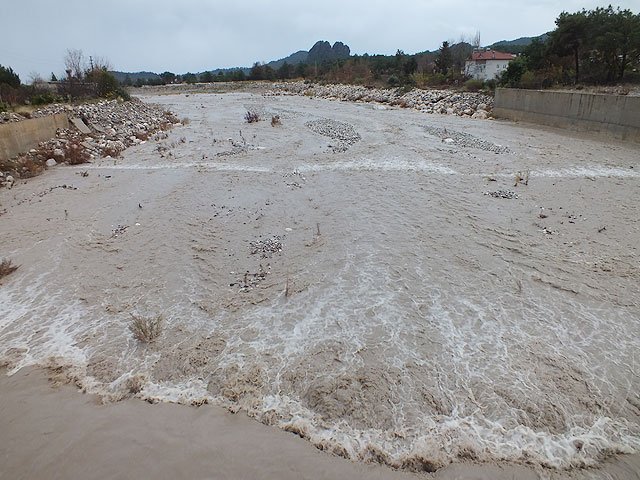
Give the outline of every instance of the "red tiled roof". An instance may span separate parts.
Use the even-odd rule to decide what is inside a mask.
[[[488,51],[474,51],[472,54],[471,60],[477,61],[478,60],[511,60],[517,57],[515,54],[499,52],[497,51],[490,50]]]

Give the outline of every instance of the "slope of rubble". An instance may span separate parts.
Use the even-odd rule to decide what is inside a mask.
[[[273,88],[265,94],[270,95],[299,95],[348,101],[366,102],[395,105],[400,107],[417,109],[425,113],[446,114],[486,119],[493,107],[493,96],[478,92],[464,92],[432,89],[428,90],[415,89],[405,92],[401,89],[382,89],[356,85],[334,84],[324,85],[300,82],[283,82],[273,84]]]
[[[79,118],[88,128],[88,133],[83,133],[71,123],[69,129],[59,129],[55,137],[40,144],[24,154],[0,163],[0,185],[11,187],[16,179],[31,177],[39,174],[48,167],[61,163],[78,164],[89,162],[93,159],[110,156],[116,157],[129,146],[143,142],[151,138],[158,140],[167,136],[164,132],[180,121],[172,114],[159,106],[145,103],[137,99],[125,102],[117,100],[95,102],[78,105],[55,104],[33,111],[26,117],[16,114],[3,114],[0,118],[0,123],[15,122],[62,113],[67,114],[69,118]]]

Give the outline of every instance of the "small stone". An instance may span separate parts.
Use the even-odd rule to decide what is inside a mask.
[[[57,165],[56,159],[50,158],[46,161],[46,166],[49,167],[53,167]]]

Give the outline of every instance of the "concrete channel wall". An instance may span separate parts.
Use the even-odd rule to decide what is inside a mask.
[[[597,132],[618,139],[640,143],[640,97],[583,93],[513,89],[496,89],[493,115],[497,118],[502,118],[582,131]]]
[[[26,153],[31,149],[35,147],[41,142],[55,137],[56,130],[60,128],[64,129],[69,127],[69,121],[66,114],[56,114],[56,115],[10,123],[0,125],[0,160],[6,160],[22,153]]]

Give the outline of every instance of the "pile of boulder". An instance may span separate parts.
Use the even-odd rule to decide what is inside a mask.
[[[346,123],[328,119],[322,119],[318,120],[310,121],[305,124],[311,131],[330,138],[336,141],[337,145],[329,146],[336,153],[347,151],[349,147],[359,141],[361,137],[355,130],[352,125]]]
[[[116,100],[74,105],[54,104],[31,112],[27,118],[36,118],[54,114],[65,113],[71,120],[69,129],[58,129],[55,138],[41,143],[30,151],[4,162],[0,163],[1,178],[11,177],[13,179],[30,177],[40,173],[45,169],[60,163],[77,164],[89,162],[93,159],[110,156],[116,157],[129,146],[142,143],[150,139],[159,140],[167,137],[166,131],[180,121],[171,113],[159,106],[145,103],[137,99],[125,102]],[[13,122],[25,120],[23,116],[15,114],[10,114],[2,116],[3,122]],[[12,186],[5,181],[4,186]]]
[[[493,143],[465,132],[456,131],[451,129],[435,127],[436,126],[426,126],[425,129],[428,133],[441,139],[442,142],[448,145],[460,147],[475,148],[499,154],[510,153],[510,149],[506,146],[495,144]]]
[[[493,107],[493,96],[478,92],[463,92],[448,90],[432,90],[414,89],[407,92],[402,89],[381,89],[355,85],[333,84],[322,85],[302,82],[285,82],[274,84],[272,89],[268,91],[265,95],[301,95],[346,101],[362,102],[395,105],[406,108],[412,108],[427,113],[455,115],[484,119],[488,118]]]

